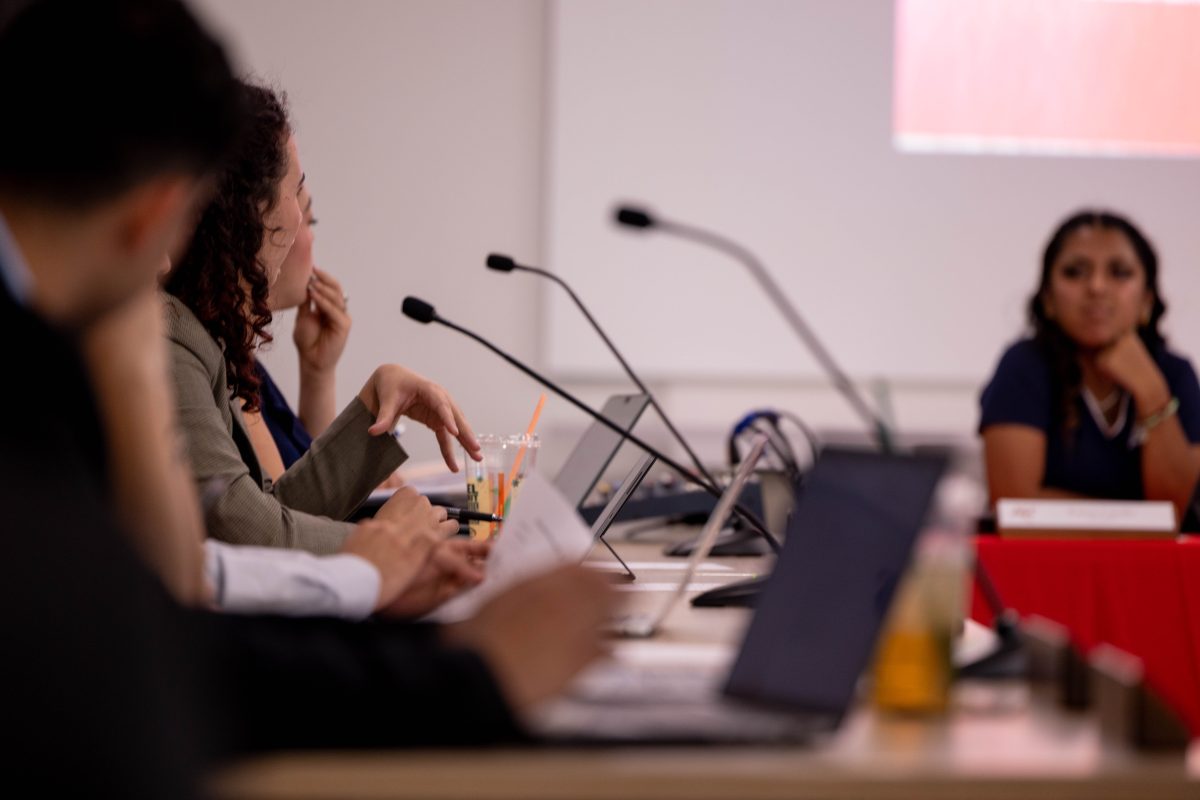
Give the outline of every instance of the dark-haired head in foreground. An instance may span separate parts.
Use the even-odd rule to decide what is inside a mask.
[[[177,214],[183,204],[189,216],[205,188],[196,181],[222,163],[242,131],[242,99],[223,50],[181,3],[164,0],[35,0],[0,27],[0,73],[3,77],[4,120],[0,125],[0,210],[9,217],[44,209],[82,217],[101,203],[118,198],[128,207],[162,215]],[[157,267],[134,258],[117,263],[110,252],[98,252],[86,271],[73,277],[67,307],[46,310],[68,324],[85,321],[121,301]],[[165,249],[166,243],[136,241],[147,231],[126,230],[128,240]]]

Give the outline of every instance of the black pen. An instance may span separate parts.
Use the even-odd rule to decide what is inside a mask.
[[[445,507],[447,512],[447,519],[468,522],[479,522],[502,523],[504,518],[490,513],[472,511],[455,507]]]

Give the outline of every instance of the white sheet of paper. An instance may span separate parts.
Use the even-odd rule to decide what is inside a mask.
[[[427,617],[438,622],[453,622],[469,617],[488,600],[519,581],[569,563],[580,563],[592,547],[592,533],[575,509],[551,483],[537,472],[527,475],[487,561],[485,579],[480,585],[454,598]]]

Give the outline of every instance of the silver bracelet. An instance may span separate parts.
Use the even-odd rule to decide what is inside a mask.
[[[1166,405],[1159,411],[1134,426],[1130,441],[1130,447],[1142,446],[1153,429],[1176,414],[1179,408],[1179,401],[1176,396],[1172,396]]]

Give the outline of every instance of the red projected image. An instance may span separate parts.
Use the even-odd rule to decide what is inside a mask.
[[[895,7],[894,137],[898,149],[915,152],[957,152],[1135,156],[1140,155],[1192,156],[1200,153],[1200,2],[1085,0],[897,0]]]

